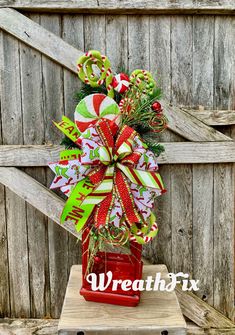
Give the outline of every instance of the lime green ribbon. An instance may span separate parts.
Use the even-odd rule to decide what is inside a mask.
[[[70,120],[70,119],[65,116],[63,116],[61,121],[59,123],[53,122],[56,127],[60,130],[69,138],[74,142],[76,143],[77,139],[79,138],[81,134],[77,127],[75,123]]]
[[[61,221],[62,223],[67,222],[73,222],[76,226],[76,230],[80,231],[86,222],[88,218],[92,212],[94,207],[92,204],[82,204],[82,203],[86,196],[87,196],[93,191],[94,187],[89,180],[89,178],[85,178],[83,179],[77,183],[72,192],[66,203],[61,216]]]

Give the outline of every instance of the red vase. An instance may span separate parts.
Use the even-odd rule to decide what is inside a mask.
[[[134,242],[130,242],[130,254],[125,254],[109,252],[98,252],[94,259],[94,264],[91,272],[96,274],[98,279],[100,273],[106,273],[111,270],[113,276],[112,279],[120,280],[124,280],[128,279],[132,281],[142,278],[142,272],[143,264],[141,260],[142,245]],[[140,291],[134,291],[131,289],[127,291],[122,290],[120,284],[115,292],[112,289],[112,283],[103,291],[93,291],[91,288],[91,284],[86,280],[88,261],[89,256],[87,251],[89,244],[89,230],[85,228],[82,238],[82,286],[80,293],[87,301],[91,301],[126,306],[137,306],[140,300]]]

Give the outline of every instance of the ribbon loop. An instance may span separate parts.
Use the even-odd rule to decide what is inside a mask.
[[[121,129],[116,138],[116,134],[110,120],[101,119],[100,121],[86,129],[76,141],[81,146],[82,152],[75,151],[74,154],[79,156],[76,162],[79,162],[79,167],[83,174],[78,178],[78,182],[70,187],[70,196],[66,204],[61,217],[61,222],[73,221],[76,227],[77,231],[81,230],[87,222],[89,218],[93,215],[95,220],[95,226],[100,228],[109,224],[109,220],[114,220],[116,227],[120,227],[125,224],[131,235],[131,239],[139,243],[144,243],[150,240],[157,232],[157,226],[155,222],[155,217],[151,212],[151,208],[153,204],[153,197],[162,193],[165,191],[161,177],[157,171],[158,167],[154,157],[147,149],[145,144],[141,140],[137,133],[132,128],[125,126]],[[66,176],[64,176],[59,184],[62,188]],[[64,155],[68,155],[66,151]]]

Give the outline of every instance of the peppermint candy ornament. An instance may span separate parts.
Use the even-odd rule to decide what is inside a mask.
[[[120,110],[118,104],[111,98],[104,94],[96,93],[87,96],[79,102],[79,103],[76,107],[74,116],[77,127],[83,133],[91,124],[95,124],[99,119],[104,118],[114,121],[117,126],[119,125],[120,121]]]
[[[128,75],[124,73],[121,73],[114,76],[112,81],[112,85],[115,91],[117,91],[119,93],[123,93],[129,88],[130,82]]]

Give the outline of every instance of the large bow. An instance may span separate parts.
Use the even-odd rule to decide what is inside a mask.
[[[117,133],[118,129],[114,123],[106,119],[101,119],[96,125],[92,125],[75,141],[81,148],[81,152],[75,151],[75,159],[62,160],[61,162],[50,164],[50,166],[57,175],[52,185],[52,188],[58,187],[69,196],[63,211],[61,218],[62,222],[69,221],[74,221],[76,228],[79,232],[92,216],[94,224],[97,228],[110,224],[117,226],[126,225],[129,229],[132,235],[131,239],[141,243],[149,241],[157,232],[157,227],[155,223],[155,218],[151,211],[154,197],[164,192],[164,188],[161,177],[157,171],[158,168],[156,160],[152,152],[148,150],[136,131],[126,125]]]

